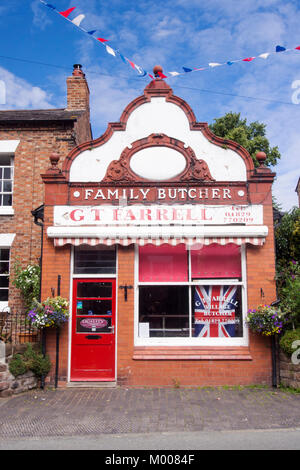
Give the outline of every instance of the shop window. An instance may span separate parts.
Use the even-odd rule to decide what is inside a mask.
[[[9,155],[0,155],[0,207],[12,207],[13,183],[13,157]]]
[[[189,337],[189,327],[188,288],[184,286],[141,286],[139,294],[140,316],[140,322],[145,330],[147,324],[150,337]]]
[[[83,245],[84,246],[75,247],[74,254],[74,274],[99,274],[97,275],[116,274],[116,252],[115,247],[105,247],[105,246],[97,248]]]
[[[242,256],[240,247],[232,244],[223,246],[214,244],[198,250],[189,250],[183,245],[175,247],[170,246],[156,247],[152,245],[148,247],[140,247],[138,255],[138,323],[136,344],[192,344],[223,344],[244,344],[245,336],[243,325],[243,315],[245,315],[245,281],[242,275]]]
[[[6,302],[8,301],[9,289],[9,268],[10,250],[6,248],[0,248],[0,302]]]
[[[232,338],[241,337],[243,332],[242,325],[241,294],[241,287],[236,285],[198,285],[193,288],[193,304],[192,308],[193,322],[193,326],[192,331],[193,337],[228,338]]]

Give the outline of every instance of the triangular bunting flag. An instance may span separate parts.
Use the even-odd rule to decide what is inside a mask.
[[[161,79],[162,78],[166,78],[168,77],[161,72],[159,71],[157,72]]]
[[[46,3],[45,4],[46,6],[51,9],[56,10],[56,7],[50,4]]]
[[[76,18],[72,20],[72,23],[79,27],[81,23],[85,17],[86,16],[82,14],[76,17]]]
[[[106,47],[105,45],[107,53],[112,54],[110,55],[116,56],[115,52],[111,47],[106,45]]]
[[[269,57],[270,53],[263,53],[258,56],[259,57],[265,59],[267,59]]]
[[[125,58],[129,63],[131,66],[131,67],[135,69],[135,64],[127,58]]]
[[[135,67],[139,74],[139,75],[144,76],[148,73],[147,72],[139,66],[136,64],[135,63]]]
[[[200,68],[193,68],[182,66],[183,72],[172,71],[168,72],[168,76],[163,74],[162,72],[157,72],[157,75],[161,78],[173,77],[196,71],[207,70],[209,66],[212,68],[226,65],[230,66],[237,62],[250,62],[257,58],[267,59],[270,54],[278,53],[286,51],[296,50],[300,51],[300,45],[292,49],[288,49],[280,45],[276,45],[275,50],[263,53],[256,56],[247,57],[243,59],[240,58],[236,60],[229,60],[223,63],[211,62]],[[75,6],[64,11],[60,11],[53,5],[44,0],[38,0],[43,4],[68,20],[78,27],[84,32],[92,36],[94,40],[104,43],[108,42],[110,40],[95,36],[94,35],[97,30],[86,31],[85,29],[80,27],[81,23],[86,16],[83,14],[79,14],[72,20],[68,18],[76,8]],[[118,55],[125,64],[129,63],[132,68],[136,70],[141,77],[148,75],[152,80],[153,76],[146,71],[141,67],[137,65],[126,57],[122,55],[118,49],[114,49],[106,44],[105,46],[107,53],[115,57]]]
[[[127,62],[124,56],[119,52],[119,55],[122,61],[126,64],[127,64]]]
[[[61,13],[59,14],[66,18],[73,12],[71,11],[74,11],[76,7],[72,7],[74,8],[70,8],[67,10],[62,12],[58,12]]]

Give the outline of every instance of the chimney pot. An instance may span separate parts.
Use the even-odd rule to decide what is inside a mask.
[[[82,70],[82,65],[80,64],[74,64],[73,67],[73,71],[72,75],[75,76],[80,76],[85,77],[85,75]]]

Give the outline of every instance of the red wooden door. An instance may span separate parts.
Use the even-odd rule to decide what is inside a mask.
[[[115,381],[115,376],[115,280],[109,279],[103,279],[99,280],[91,279],[75,279],[73,283],[72,339],[71,362],[71,381]]]

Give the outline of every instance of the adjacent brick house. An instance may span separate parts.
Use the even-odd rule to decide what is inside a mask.
[[[41,229],[35,225],[31,212],[44,203],[44,188],[40,175],[46,171],[49,166],[49,157],[54,151],[63,156],[69,153],[72,148],[92,138],[90,125],[89,90],[85,77],[81,70],[81,66],[76,65],[72,75],[67,80],[67,105],[66,109],[0,111],[0,171],[1,175],[0,206],[0,261],[1,267],[0,286],[0,309],[5,311],[9,307],[13,309],[18,309],[22,307],[19,291],[13,286],[7,274],[10,265],[11,274],[15,263],[18,258],[24,267],[33,263],[38,263],[41,248]]]
[[[42,173],[45,189],[42,298],[47,297],[61,276],[61,295],[70,299],[70,323],[61,330],[58,381],[59,385],[122,384],[129,386],[175,386],[271,383],[271,353],[269,341],[250,334],[245,324],[246,311],[262,302],[270,303],[276,299],[272,200],[271,187],[275,175],[264,164],[266,154],[258,153],[259,168],[255,169],[250,155],[240,145],[213,135],[206,124],[197,122],[190,105],[174,95],[172,89],[159,77],[156,68],[156,78],[145,88],[144,93],[127,106],[118,123],[111,123],[101,138],[59,152],[61,157],[51,156],[51,167]],[[55,362],[55,332],[48,330],[47,335],[47,350]],[[48,379],[54,381],[54,369]],[[55,143],[49,153],[57,150]]]

